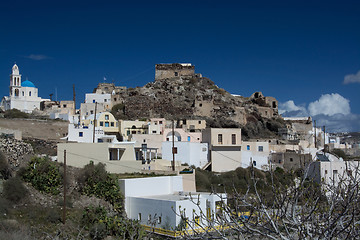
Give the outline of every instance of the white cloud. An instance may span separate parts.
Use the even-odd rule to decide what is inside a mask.
[[[51,58],[45,55],[39,54],[31,54],[27,56],[24,57],[34,60],[40,60],[49,59]]]
[[[279,112],[282,116],[287,117],[306,117],[310,116],[317,121],[317,126],[326,126],[327,131],[335,132],[356,131],[360,131],[360,115],[352,114],[350,107],[349,100],[336,93],[331,94],[327,94],[323,95],[317,100],[309,104],[307,110],[305,105],[296,105],[294,101],[290,100],[284,103],[279,103]]]
[[[350,74],[345,76],[344,79],[343,83],[345,84],[354,83],[360,83],[360,72],[359,70],[357,74]]]
[[[321,96],[320,99],[316,101],[309,104],[308,108],[310,115],[314,116],[315,115],[323,114],[325,115],[332,116],[336,114],[342,114],[346,115],[351,113],[350,108],[349,100],[336,93],[332,93],[334,94],[326,94]]]
[[[360,129],[360,115],[352,114],[345,115],[341,114],[336,114],[332,116],[329,116],[321,114],[319,115],[313,116],[313,119],[317,121],[317,126],[326,126],[327,131],[334,132],[358,132]]]
[[[290,100],[284,103],[279,103],[279,113],[282,114],[288,112],[306,112],[306,108],[302,106],[296,106],[293,100]]]

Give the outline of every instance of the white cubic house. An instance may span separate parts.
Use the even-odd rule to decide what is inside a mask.
[[[178,176],[167,176],[147,178],[119,179],[120,187],[125,197],[125,210],[128,218],[132,219],[139,220],[140,224],[156,228],[160,228],[170,230],[184,230],[187,228],[198,228],[207,226],[209,219],[214,219],[218,211],[221,211],[221,205],[227,203],[226,194],[218,194],[189,192],[185,191],[188,179],[180,175]],[[179,229],[181,225],[183,228]]]

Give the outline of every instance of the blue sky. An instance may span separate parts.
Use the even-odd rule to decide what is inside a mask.
[[[154,67],[156,63],[189,62],[196,66],[196,71],[211,79],[219,86],[232,93],[249,96],[256,91],[262,91],[264,95],[276,97],[280,104],[280,110],[287,116],[311,115],[335,131],[360,131],[360,37],[360,1],[169,1],[15,1],[1,2],[0,10],[0,96],[8,95],[9,75],[13,64],[17,62],[24,80],[28,77],[39,89],[39,96],[47,98],[56,91],[58,100],[72,100],[72,84],[75,84],[78,102],[84,101],[84,94],[93,90],[104,78],[118,85],[130,87],[142,86],[154,79]],[[348,82],[344,84],[346,75]]]

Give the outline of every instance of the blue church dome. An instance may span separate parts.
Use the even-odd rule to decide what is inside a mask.
[[[21,86],[24,87],[34,87],[35,89],[35,86],[31,81],[27,80],[23,82],[22,82]]]

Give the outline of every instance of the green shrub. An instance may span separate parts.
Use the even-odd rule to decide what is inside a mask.
[[[83,226],[90,231],[90,235],[92,239],[102,239],[109,235],[115,236],[120,239],[144,239],[145,233],[138,221],[132,220],[125,218],[121,215],[109,216],[105,209],[99,205],[98,207],[90,206],[85,209],[83,214],[82,221]]]
[[[4,184],[3,195],[5,198],[13,203],[18,203],[28,194],[28,190],[25,187],[20,179],[16,177],[15,177],[8,179]]]
[[[59,166],[54,162],[47,158],[34,157],[29,163],[25,169],[20,171],[20,173],[24,180],[31,183],[33,187],[42,192],[50,193],[55,195],[60,193],[59,188],[62,183],[62,178],[60,173]]]
[[[110,203],[114,206],[114,210],[121,212],[123,211],[123,197],[121,193],[120,188],[118,184],[118,179],[114,176],[113,176],[106,172],[105,165],[100,163],[96,165],[91,161],[88,165],[86,165],[79,175],[78,180],[80,187],[80,191],[84,194],[90,196],[94,196],[102,198]]]
[[[339,157],[344,158],[342,159],[347,159],[347,157],[344,151],[340,149],[333,149],[332,153],[338,156]]]
[[[6,110],[4,114],[4,118],[29,118],[29,114],[28,114],[17,109],[12,109],[10,110]]]
[[[89,232],[91,239],[95,240],[99,240],[104,239],[107,235],[107,231],[105,223],[96,223],[90,227]]]

